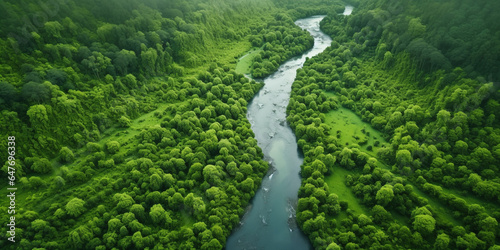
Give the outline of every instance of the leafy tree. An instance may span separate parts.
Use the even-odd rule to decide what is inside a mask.
[[[62,161],[68,163],[73,161],[75,156],[74,155],[72,151],[67,147],[62,147],[60,151],[59,152],[59,156],[60,156]]]
[[[223,246],[220,243],[217,239],[213,239],[206,243],[201,246],[201,249],[212,250],[218,249],[222,249]]]
[[[418,214],[420,215],[416,215],[414,219],[413,226],[414,229],[422,234],[427,235],[433,232],[435,228],[436,224],[436,220],[431,216],[433,215],[423,214]]]
[[[78,249],[85,245],[85,243],[90,241],[93,237],[94,235],[92,231],[88,227],[84,226],[81,226],[70,232],[68,239],[68,241],[71,247],[75,249]]]
[[[74,217],[76,217],[83,213],[85,210],[84,206],[85,202],[82,200],[78,198],[73,198],[66,204],[65,208],[68,214]]]
[[[385,206],[390,202],[391,202],[394,197],[394,195],[393,186],[389,184],[385,184],[378,192],[377,190],[376,198],[377,202],[383,206]]]
[[[219,182],[221,177],[218,168],[213,165],[208,165],[203,168],[203,174],[205,181],[206,181],[212,184],[215,184]]]
[[[339,246],[334,242],[333,242],[329,244],[326,249],[329,250],[339,250],[342,248]]]
[[[106,143],[106,147],[107,151],[111,154],[114,154],[118,152],[120,147],[120,143],[116,141],[110,141]]]
[[[133,198],[129,195],[124,193],[123,194],[119,193],[116,193],[113,197],[113,199],[116,203],[116,208],[120,211],[127,211],[135,202]]]
[[[437,249],[446,249],[449,247],[450,241],[450,237],[446,234],[443,233],[438,235],[434,244],[434,248]]]
[[[131,125],[131,120],[125,116],[121,116],[118,121],[121,127],[126,128],[130,127]]]
[[[10,103],[11,103],[17,99],[17,94],[18,96],[16,89],[12,84],[5,82],[0,82],[0,104],[5,103],[3,102]]]
[[[48,173],[52,171],[52,165],[48,159],[44,158],[36,158],[36,159],[32,166],[31,165],[32,170],[38,173]]]
[[[39,104],[48,101],[51,96],[50,88],[46,86],[46,85],[34,82],[29,82],[25,84],[24,84],[21,91],[21,97],[26,100],[27,100],[32,103],[37,103]]]
[[[34,125],[34,127],[40,130],[43,130],[47,128],[47,125],[49,121],[47,110],[47,108],[43,105],[34,105],[29,108],[29,109],[27,113],[30,118],[30,122]]]

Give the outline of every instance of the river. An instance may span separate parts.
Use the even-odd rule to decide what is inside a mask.
[[[271,168],[263,180],[260,188],[251,202],[251,205],[242,219],[239,226],[232,233],[226,242],[226,249],[312,249],[310,242],[298,227],[295,218],[298,190],[301,184],[301,179],[299,173],[303,158],[298,148],[295,135],[286,121],[286,109],[290,97],[291,87],[296,75],[296,70],[302,67],[307,58],[311,58],[325,50],[333,42],[329,36],[320,31],[319,23],[325,16],[313,16],[308,18],[296,20],[295,24],[311,33],[314,38],[314,47],[301,56],[291,59],[280,66],[275,73],[264,79],[265,86],[260,90],[249,104],[247,115],[256,138],[265,155],[265,160],[270,161]],[[353,8],[346,7],[344,14],[350,14]]]

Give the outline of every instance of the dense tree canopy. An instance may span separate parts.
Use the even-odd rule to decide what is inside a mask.
[[[496,153],[500,140],[499,113],[490,108],[498,106],[499,92],[494,82],[499,75],[490,69],[499,63],[489,60],[499,55],[497,38],[491,36],[500,29],[497,25],[490,25],[489,20],[496,15],[490,10],[499,8],[498,4],[486,1],[399,2],[390,0],[376,1],[352,1],[356,6],[351,16],[329,15],[321,23],[321,29],[333,38],[332,46],[317,56],[306,61],[305,66],[298,70],[287,111],[287,118],[305,155],[301,173],[303,180],[299,191],[298,222],[316,249],[347,248],[424,249],[434,247],[438,249],[485,249],[495,247],[498,228],[494,232],[481,228],[480,221],[487,220],[496,225],[489,217],[498,219],[499,162]],[[337,195],[341,209],[328,214],[326,220],[330,227],[324,229],[311,227],[312,222],[322,217],[322,207],[328,206],[315,195],[314,189],[322,189],[327,195]],[[314,172],[312,166],[319,160],[329,167],[327,172]],[[308,135],[308,129],[318,127],[324,130],[322,134]],[[334,164],[327,164],[324,156],[329,154],[336,157]],[[471,59],[477,56],[487,60],[482,64],[477,64]],[[324,151],[315,152],[320,146]]]
[[[2,177],[16,176],[16,185],[22,192],[16,201],[17,246],[0,239],[1,249],[222,249],[229,234],[238,223],[268,168],[245,115],[247,104],[262,85],[233,70],[236,60],[252,47],[257,50],[249,68],[254,78],[264,77],[275,71],[281,63],[312,48],[313,38],[292,23],[298,18],[318,14],[328,14],[320,28],[334,39],[331,47],[316,57],[308,59],[303,69],[298,69],[287,111],[287,120],[295,133],[304,157],[297,203],[297,223],[317,249],[496,249],[499,235],[500,165],[500,110],[498,86],[499,46],[498,1],[424,1],[366,0],[347,1],[356,6],[352,16],[341,17],[342,5],[333,1],[260,0],[252,1],[114,0],[52,1],[30,3],[8,0],[0,3],[0,135],[16,137],[16,172],[11,173],[8,162],[1,163]],[[0,159],[8,159],[7,140],[0,143]],[[349,117],[348,129],[341,129],[345,117]],[[8,222],[9,214],[2,213],[0,219]],[[0,234],[7,235],[8,227],[1,227]],[[1,188],[6,192],[6,181]]]
[[[247,1],[159,1],[117,0],[105,1],[85,0],[81,1],[54,1],[31,3],[4,1],[0,3],[0,90],[0,135],[16,137],[16,185],[26,191],[17,201],[20,208],[17,212],[19,243],[8,245],[6,239],[0,240],[1,249],[56,249],[155,248],[178,249],[221,249],[259,185],[268,168],[245,115],[248,102],[262,85],[233,70],[237,58],[253,46],[266,47],[262,60],[267,66],[265,74],[271,73],[282,62],[309,49],[313,38],[292,23],[296,18],[333,11],[339,5],[317,0],[312,4],[269,0]],[[0,158],[7,159],[7,143],[0,143]],[[2,164],[2,177],[9,175],[8,164]],[[0,231],[5,236],[8,228],[4,226]],[[6,212],[1,218],[8,219]]]

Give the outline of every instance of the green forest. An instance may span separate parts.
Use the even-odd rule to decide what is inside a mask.
[[[264,84],[261,79],[274,73],[282,63],[313,48],[314,37],[294,24],[295,20],[315,15],[327,15],[321,22],[321,30],[333,39],[331,46],[318,56],[307,59],[303,68],[298,70],[287,109],[287,122],[293,130],[304,159],[301,171],[302,184],[298,193],[297,222],[314,249],[500,249],[500,22],[500,2],[489,0],[400,1],[396,0],[310,0],[190,0],[74,0],[24,1],[0,0],[0,191],[0,249],[223,249],[230,234],[237,226],[270,167],[265,159],[246,116],[248,104]],[[15,243],[6,224],[12,221],[15,217]],[[351,16],[340,15],[347,4],[355,7]],[[16,187],[15,214],[8,196]]]

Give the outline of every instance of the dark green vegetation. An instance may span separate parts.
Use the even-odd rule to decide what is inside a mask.
[[[303,182],[299,194],[297,220],[316,248],[321,249],[497,249],[500,242],[498,222],[500,218],[500,110],[498,85],[489,81],[498,80],[499,28],[497,20],[500,7],[498,1],[403,1],[381,0],[377,1],[361,1],[351,17],[332,15],[322,20],[322,29],[334,39],[333,46],[320,55],[307,61],[294,83],[287,118],[297,135],[298,143],[305,155],[302,171]],[[343,122],[347,111],[331,111],[341,106],[350,109],[363,119],[365,130],[360,132],[351,126],[351,130],[335,125]],[[368,130],[370,126],[382,132],[388,144],[372,139],[379,136]]]
[[[262,50],[256,55],[252,57],[252,68],[251,73],[254,78],[262,78],[269,75],[277,70],[280,64],[294,56],[302,54],[306,49],[310,49],[312,47],[314,40],[307,31],[301,29],[293,23],[290,17],[287,17],[283,14],[279,14],[274,22],[269,23],[267,29],[261,27],[260,35],[251,37],[252,45],[258,47],[262,46]]]
[[[5,241],[6,227],[0,228],[0,248],[5,249],[133,249],[153,248],[186,249],[221,249],[268,169],[245,116],[247,103],[261,86],[233,70],[237,58],[252,47],[264,45],[263,66],[271,61],[273,67],[262,69],[264,75],[275,69],[275,65],[309,48],[311,39],[292,23],[294,19],[314,14],[336,13],[340,7],[328,1],[309,1],[307,6],[296,2],[263,0],[251,1],[216,0],[212,1],[166,1],[156,0],[62,1],[33,2],[0,1],[0,138],[0,159],[7,159],[7,135],[16,136],[16,227],[16,244]],[[7,181],[8,165],[2,161],[2,179]],[[1,195],[5,198],[6,184],[1,183]],[[8,220],[5,211],[0,216],[2,223]],[[6,211],[7,202],[1,202],[1,210]]]

